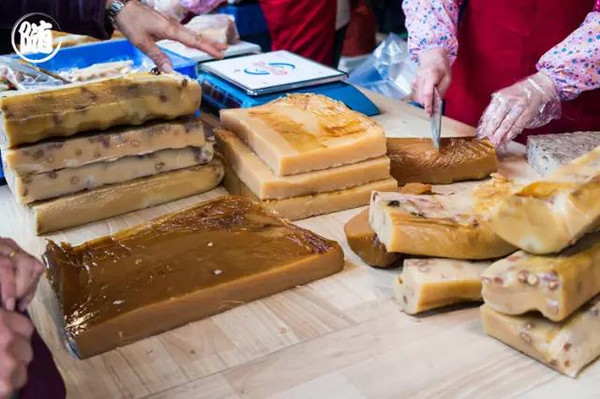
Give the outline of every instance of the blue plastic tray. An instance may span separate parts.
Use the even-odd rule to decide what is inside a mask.
[[[152,61],[126,39],[120,39],[94,43],[66,48],[59,50],[55,57],[48,61],[37,65],[52,72],[57,72],[67,70],[73,68],[81,68],[90,66],[94,64],[118,61],[132,60],[134,63],[134,67],[140,67],[144,65],[153,65]],[[193,79],[197,79],[196,65],[196,61],[179,55],[170,51],[163,49],[172,62],[174,70]]]

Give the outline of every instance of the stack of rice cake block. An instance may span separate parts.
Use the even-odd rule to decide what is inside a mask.
[[[221,111],[221,129],[215,132],[218,146],[226,161],[225,186],[231,194],[244,195],[260,201],[268,208],[291,220],[296,220],[358,207],[369,203],[370,193],[375,190],[386,191],[397,189],[397,183],[390,175],[390,161],[386,155],[386,143],[383,129],[373,121],[361,114],[350,110],[345,105],[320,95],[296,93],[261,106],[245,109],[230,109]]]
[[[484,329],[487,334],[528,355],[564,374],[574,377],[588,364],[600,356],[600,236],[598,229],[600,222],[600,146],[567,164],[559,167],[545,179],[531,183],[503,200],[493,211],[489,220],[491,228],[499,235],[522,250],[495,263],[482,274],[482,294],[485,304],[481,310]]]
[[[0,139],[7,182],[18,202],[33,209],[37,234],[75,226],[156,205],[210,190],[220,183],[223,175],[223,164],[213,157],[213,144],[205,140],[203,123],[193,116],[200,104],[201,90],[197,83],[178,75],[160,75],[140,73],[117,78],[113,78],[37,91],[16,92],[0,97]]]

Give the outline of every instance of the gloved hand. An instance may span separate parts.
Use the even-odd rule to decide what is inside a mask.
[[[555,84],[545,73],[539,72],[531,76],[493,94],[491,102],[485,111],[479,123],[476,135],[481,138],[488,137],[498,149],[505,149],[509,142],[517,136],[525,129],[538,128],[561,116],[561,104]]]
[[[436,86],[442,98],[450,86],[451,80],[451,66],[446,48],[436,48],[423,51],[419,56],[419,66],[413,86],[413,100],[423,105],[428,115],[432,115],[433,105],[433,91]]]

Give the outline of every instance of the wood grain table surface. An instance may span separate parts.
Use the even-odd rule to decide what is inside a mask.
[[[50,347],[66,382],[69,398],[327,398],[331,399],[386,398],[600,398],[600,362],[589,367],[576,380],[565,377],[487,336],[482,331],[477,305],[454,307],[416,317],[401,314],[392,298],[392,283],[399,273],[398,269],[382,270],[370,268],[351,252],[345,240],[342,225],[362,208],[304,220],[296,224],[341,243],[346,255],[346,264],[343,271],[333,276],[265,298],[86,360],[77,360],[66,350],[58,332],[56,302],[46,280],[42,280],[30,310],[36,326]],[[208,193],[43,237],[33,235],[30,215],[16,203],[5,186],[0,191],[0,235],[13,238],[28,251],[36,255],[43,253],[46,238],[77,243],[115,232],[200,201],[226,194],[222,187]],[[406,104],[371,95],[384,113],[376,118],[387,130],[404,131],[407,136],[427,136],[429,122],[421,111]],[[510,177],[532,180],[538,176],[525,163],[523,146],[512,144],[510,156],[501,161],[501,172]],[[472,135],[474,129],[446,118],[443,123],[443,135]],[[436,188],[442,192],[456,191],[470,187],[472,182]]]

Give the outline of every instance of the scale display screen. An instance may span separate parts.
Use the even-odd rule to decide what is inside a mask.
[[[272,52],[240,57],[205,63],[201,65],[201,70],[215,75],[244,90],[248,95],[255,96],[278,92],[288,91],[306,87],[340,81],[346,78],[346,73],[323,65],[286,51],[275,51]]]

